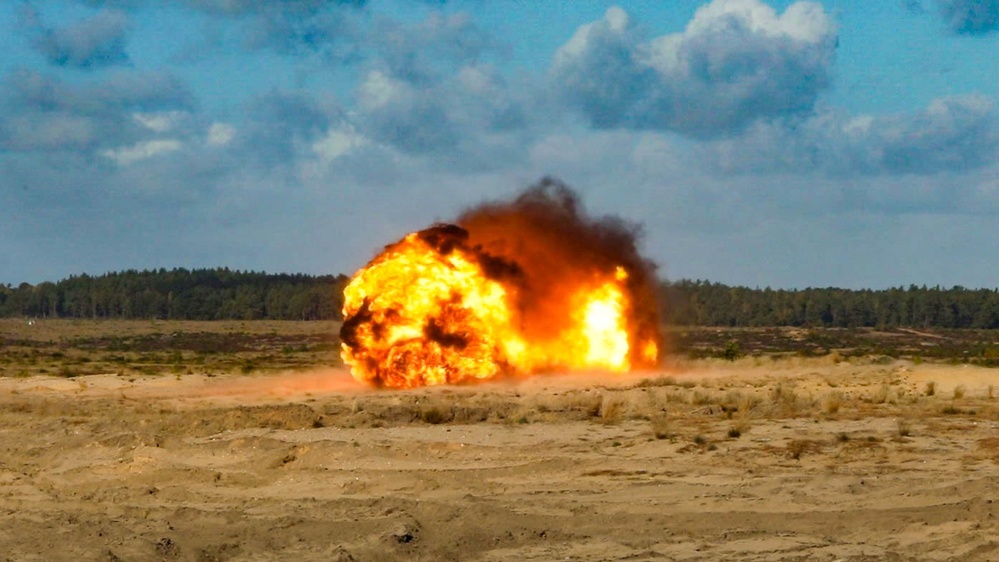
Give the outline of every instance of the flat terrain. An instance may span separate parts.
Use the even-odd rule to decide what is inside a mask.
[[[0,560],[356,560],[994,560],[999,558],[999,397],[999,371],[978,366],[871,357],[758,355],[735,359],[670,359],[662,371],[625,375],[588,373],[399,392],[360,387],[336,365],[330,325],[252,323],[208,326],[122,324],[109,336],[106,326],[42,326],[52,345],[20,325],[2,331],[7,374],[0,382]],[[193,341],[228,333],[248,335],[238,351],[197,350],[136,347],[140,341]],[[133,367],[152,357],[161,358],[154,373]],[[109,341],[118,341],[86,352],[84,341]]]

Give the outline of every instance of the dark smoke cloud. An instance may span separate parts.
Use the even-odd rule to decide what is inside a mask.
[[[641,339],[652,338],[657,339],[659,320],[655,284],[655,264],[640,255],[637,244],[641,236],[641,226],[613,216],[591,217],[585,210],[577,194],[565,184],[555,178],[545,178],[510,201],[488,202],[465,211],[457,219],[456,223],[469,232],[468,244],[495,258],[517,266],[512,270],[521,286],[517,297],[524,324],[525,334],[543,339],[556,336],[552,331],[561,329],[562,325],[551,321],[567,309],[566,300],[579,285],[581,275],[601,279],[612,276],[619,265],[629,272],[627,286],[636,312],[637,332]],[[634,364],[641,364],[636,354]]]

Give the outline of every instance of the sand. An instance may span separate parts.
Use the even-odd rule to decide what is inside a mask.
[[[672,366],[669,373],[564,375],[464,387],[392,392],[361,388],[341,370],[249,376],[120,377],[113,374],[72,378],[32,377],[0,380],[0,560],[191,560],[195,561],[262,560],[387,561],[398,560],[999,560],[999,531],[994,514],[999,496],[999,412],[989,394],[996,371],[962,366],[745,360],[733,363],[690,363]]]

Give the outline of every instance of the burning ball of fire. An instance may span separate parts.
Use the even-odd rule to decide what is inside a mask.
[[[381,386],[406,388],[557,370],[596,369],[623,371],[657,364],[660,341],[652,264],[641,258],[636,249],[637,228],[615,218],[592,219],[582,210],[577,198],[565,185],[548,178],[511,201],[486,204],[465,212],[454,224],[441,224],[410,234],[389,247],[354,275],[344,292],[344,322],[341,329],[342,357],[356,379]]]

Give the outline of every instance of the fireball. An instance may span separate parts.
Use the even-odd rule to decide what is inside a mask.
[[[354,275],[344,292],[341,356],[356,379],[379,386],[402,388],[467,382],[503,376],[562,370],[597,369],[618,372],[655,365],[659,351],[658,316],[654,309],[648,263],[637,258],[633,243],[621,245],[622,223],[593,221],[579,212],[573,194],[560,185],[543,184],[508,204],[493,204],[465,214],[458,225],[442,224],[408,235],[390,246]]]

